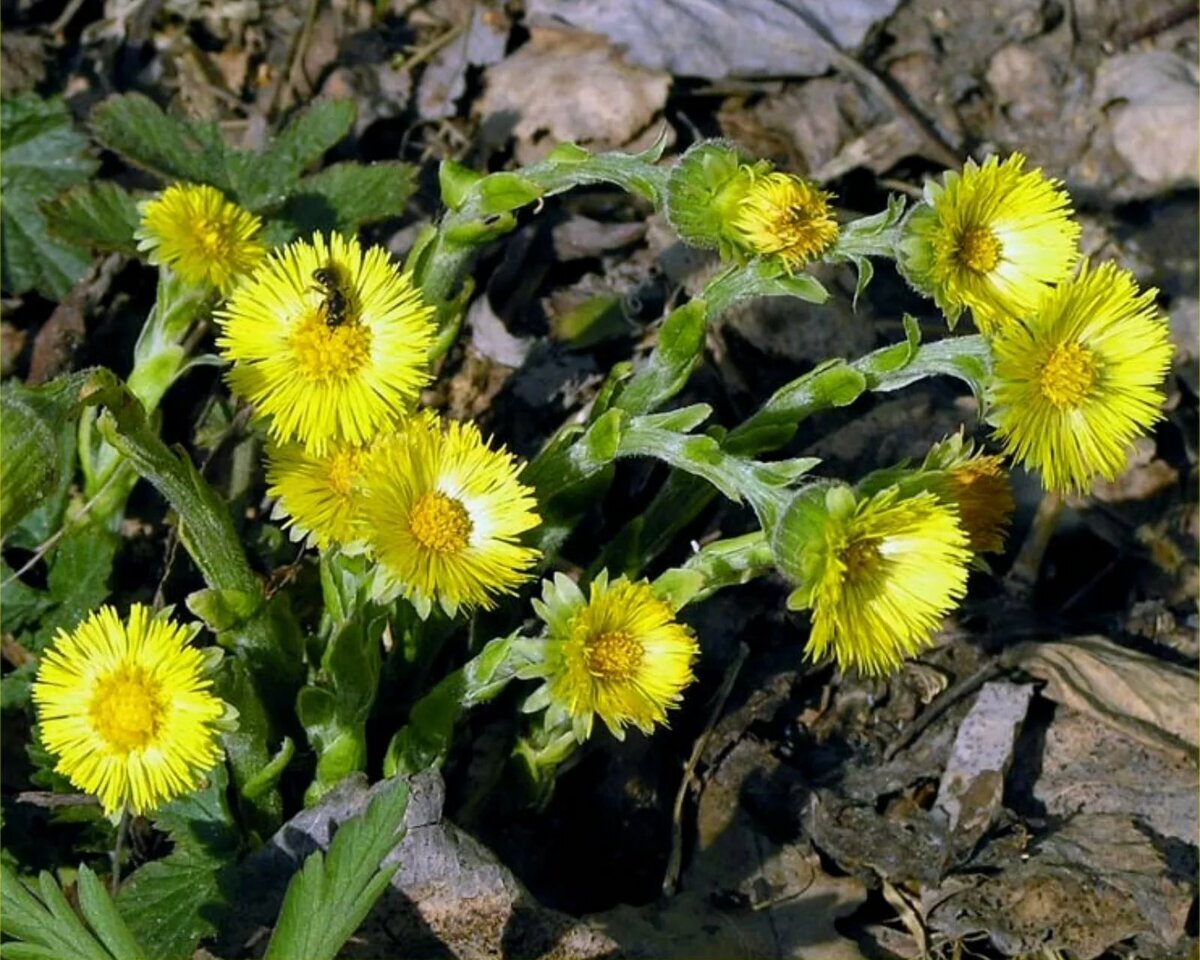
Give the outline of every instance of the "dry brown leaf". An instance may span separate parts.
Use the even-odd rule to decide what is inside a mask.
[[[493,147],[504,145],[510,135],[516,138],[516,159],[523,164],[537,162],[559,142],[570,141],[594,150],[636,146],[639,134],[654,133],[648,129],[663,106],[672,80],[667,74],[628,65],[603,38],[562,30],[534,29],[528,44],[486,71],[484,93],[476,108],[482,119],[481,137]]]
[[[1197,676],[1193,670],[1117,645],[1103,636],[1092,635],[1051,643],[1029,643],[1018,651],[1017,661],[1024,670],[1047,683],[1043,695],[1110,725],[1142,744],[1196,758],[1200,741],[1200,705],[1197,698]]]

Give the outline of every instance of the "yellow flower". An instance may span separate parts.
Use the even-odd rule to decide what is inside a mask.
[[[360,482],[367,457],[367,448],[343,443],[334,444],[322,455],[309,454],[301,444],[292,443],[283,446],[269,445],[267,452],[268,496],[276,500],[271,519],[287,518],[285,525],[292,540],[303,539],[322,550],[332,545],[348,545],[359,539],[361,534],[357,522],[361,500]]]
[[[435,598],[451,616],[460,605],[494,608],[496,594],[510,593],[527,578],[539,552],[519,544],[519,536],[539,523],[533,491],[519,482],[516,460],[507,451],[489,449],[474,423],[449,422],[443,427],[436,416],[426,411],[405,421],[394,436],[384,439],[372,453],[366,466],[362,517],[368,542],[379,562],[380,582],[387,592],[403,592],[424,616]]]
[[[337,442],[365,444],[410,409],[428,378],[427,353],[433,337],[432,308],[425,305],[409,274],[400,272],[380,247],[363,252],[357,241],[334,234],[328,239],[318,234],[310,242],[298,241],[270,256],[215,315],[223,331],[217,345],[234,364],[228,378],[234,391],[254,404],[260,413],[270,418],[270,435],[277,441],[299,440],[310,452],[318,455]],[[317,281],[326,271],[331,283]]]
[[[656,595],[649,583],[620,578],[610,584],[605,571],[592,582],[587,600],[576,584],[562,574],[544,583],[543,600],[533,602],[539,616],[548,624],[543,659],[521,675],[545,677],[545,685],[528,699],[523,707],[528,713],[546,706],[555,714],[546,718],[548,727],[569,716],[578,741],[588,738],[597,715],[618,739],[623,739],[625,726],[632,725],[648,735],[656,725],[667,725],[666,711],[680,703],[682,692],[694,679],[692,665],[698,655],[698,645],[690,629],[678,622],[671,606]]]
[[[208,283],[226,294],[241,277],[250,273],[262,259],[266,249],[259,237],[262,222],[259,218],[226,199],[220,191],[208,185],[174,184],[140,207],[141,221],[136,234],[139,249],[148,252],[148,260],[155,265],[166,265],[187,282],[196,285]]]
[[[800,177],[782,172],[772,172],[759,175],[751,175],[746,193],[733,217],[732,230],[742,246],[755,255],[765,257],[777,256],[790,271],[799,268],[819,255],[837,240],[839,229],[828,204],[833,196]]]
[[[831,653],[841,670],[852,667],[867,675],[887,674],[928,647],[942,619],[964,595],[971,553],[954,509],[927,491],[903,498],[895,487],[860,500],[845,486],[797,497],[777,533],[776,558],[782,568],[801,582],[788,601],[792,609],[812,608],[812,627],[805,654],[817,660]]]
[[[927,183],[926,200],[909,215],[898,250],[898,266],[913,288],[933,298],[953,328],[964,309],[970,308],[979,330],[989,336],[1012,319],[1026,316],[1047,287],[1067,277],[1078,258],[1079,225],[1071,219],[1070,198],[1057,180],[1046,178],[1040,170],[1024,171],[1025,156],[1014,154],[1003,163],[991,156],[981,167],[969,160],[961,173],[946,172],[943,184]]]
[[[42,741],[59,758],[56,769],[81,790],[98,796],[107,816],[126,808],[141,815],[200,785],[203,775],[222,758],[215,725],[227,714],[226,704],[210,692],[211,681],[205,678],[206,654],[188,643],[194,631],[155,614],[145,605],[133,605],[127,623],[122,623],[113,608],[104,606],[69,634],[60,630],[51,648],[42,656],[32,695],[38,709]]]
[[[950,468],[934,480],[933,489],[940,499],[956,508],[960,523],[967,535],[969,548],[975,553],[1004,552],[1006,534],[1015,505],[1010,482],[1002,456],[980,454]]]
[[[1061,492],[1087,492],[1097,475],[1112,480],[1126,467],[1128,446],[1161,417],[1162,383],[1171,362],[1172,351],[1167,326],[1154,308],[1156,289],[1139,293],[1133,275],[1108,262],[1091,271],[1085,265],[1078,276],[1048,293],[1026,323],[1004,328],[992,343],[995,362],[992,421],[1007,453],[1028,467],[1040,469],[1046,489]]]

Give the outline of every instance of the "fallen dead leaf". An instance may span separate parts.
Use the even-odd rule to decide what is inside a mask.
[[[485,91],[475,108],[482,119],[481,138],[494,149],[504,144],[510,136],[516,138],[516,159],[523,164],[537,162],[559,142],[570,141],[590,149],[637,148],[640,134],[649,143],[657,132],[648,129],[666,101],[671,79],[667,74],[629,65],[604,38],[568,31],[535,28],[528,43],[485,72]]]

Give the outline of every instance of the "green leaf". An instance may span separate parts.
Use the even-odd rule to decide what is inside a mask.
[[[279,135],[267,145],[261,154],[230,150],[230,163],[233,173],[232,191],[238,201],[252,211],[258,211],[276,204],[291,194],[302,174],[348,134],[353,126],[356,114],[355,103],[350,100],[318,100],[297,115]],[[359,202],[371,200],[365,196]]]
[[[383,868],[382,863],[399,841],[408,798],[407,784],[399,780],[377,792],[365,813],[340,825],[325,857],[321,852],[311,854],[289,884],[280,915],[265,955],[265,960],[333,960],[346,941],[354,934],[400,865]]]
[[[92,134],[102,145],[119,154],[131,163],[168,180],[180,180],[211,184],[229,193],[232,187],[227,167],[227,149],[214,128],[191,123],[168,116],[158,105],[142,94],[130,93],[110,97],[96,106],[91,115]]]
[[[439,166],[438,172],[440,193],[443,204],[450,210],[459,210],[466,201],[472,188],[482,179],[484,175],[468,167],[450,160],[443,160]]]
[[[484,216],[508,212],[533,202],[543,196],[546,191],[540,185],[527,178],[515,173],[501,172],[486,176],[475,186],[479,196],[479,210]]]
[[[78,406],[75,401],[78,381],[72,378],[62,378],[32,389],[11,381],[0,387],[0,538],[6,539],[17,523],[60,488],[66,472],[69,483],[70,464],[64,456],[64,447],[72,448],[70,441],[64,444],[64,434],[74,435]]]
[[[223,763],[210,772],[206,786],[163,807],[154,817],[155,826],[169,835],[175,846],[167,857],[141,866],[124,881],[116,901],[132,932],[153,957],[163,960],[184,960],[192,956],[201,939],[214,934],[221,912],[227,908],[232,886],[231,863],[239,848],[239,834],[225,797],[228,780]]]
[[[316,230],[336,229],[348,233],[356,233],[362,225],[401,216],[415,187],[415,171],[412,165],[400,162],[390,162],[368,165],[346,162],[332,165],[314,175],[302,179],[288,199],[282,215],[295,224],[302,236]]]
[[[651,412],[678,393],[687,382],[703,348],[707,326],[708,307],[704,300],[694,300],[670,313],[659,331],[658,344],[646,362],[624,386],[612,406],[633,415]]]
[[[0,946],[0,958],[43,957],[49,960],[147,960],[147,953],[134,938],[94,873],[84,864],[78,870],[78,885],[81,907],[87,924],[74,912],[52,875],[47,872],[40,874],[38,885],[22,880],[7,866],[0,867],[0,931],[14,940]]]
[[[245,660],[235,657],[225,657],[215,677],[214,692],[237,710],[239,715],[237,729],[223,733],[221,739],[232,770],[235,784],[244,802],[243,809],[253,829],[264,836],[278,828],[282,813],[282,799],[274,784],[261,785],[260,773],[272,762],[269,747],[272,730],[266,707]]]
[[[99,166],[89,152],[86,138],[75,129],[65,104],[60,99],[44,100],[30,93],[0,103],[0,228],[5,242],[0,247],[0,285],[11,294],[22,294],[34,289],[51,300],[64,298],[91,263],[87,251],[51,235],[39,205],[68,188],[87,180]]]
[[[489,641],[481,651],[461,668],[448,675],[412,707],[408,724],[394,735],[388,747],[384,762],[384,775],[412,774],[438,766],[444,761],[452,741],[454,726],[464,709],[490,700],[497,696],[530,660],[529,654],[514,635]]]
[[[109,181],[99,181],[94,183],[77,186],[41,206],[51,232],[62,240],[80,247],[107,252],[116,252],[132,257],[137,255],[137,246],[134,234],[140,222],[140,217],[134,197],[116,184]]]

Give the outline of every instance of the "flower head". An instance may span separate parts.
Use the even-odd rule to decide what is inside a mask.
[[[836,241],[840,230],[828,206],[832,195],[800,177],[782,172],[773,172],[750,177],[748,189],[732,220],[732,229],[744,249],[757,256],[778,257],[790,271],[799,268],[819,255]]]
[[[597,715],[619,740],[628,724],[650,734],[656,724],[666,725],[666,711],[679,703],[683,689],[693,681],[692,665],[699,653],[693,632],[676,620],[674,610],[644,581],[631,582],[623,577],[610,584],[604,572],[592,582],[587,600],[574,582],[560,574],[544,584],[542,602],[534,601],[535,608],[547,625],[544,658],[527,675],[545,677],[545,683],[524,705],[529,712],[545,706],[571,720],[578,741],[589,737]]]
[[[172,184],[153,199],[140,205],[141,221],[136,234],[139,249],[147,252],[150,263],[168,266],[189,283],[198,285],[208,283],[226,294],[240,278],[251,272],[264,256],[265,248],[259,236],[262,223],[259,218],[226,199],[220,191],[208,185]]]
[[[48,749],[59,757],[56,769],[81,790],[98,796],[107,816],[126,808],[137,814],[146,813],[199,786],[202,776],[221,759],[216,726],[227,714],[227,706],[210,691],[211,681],[205,678],[206,653],[188,644],[193,632],[142,605],[133,605],[127,622],[123,624],[112,607],[103,607],[69,633],[60,630],[52,646],[42,657],[32,695],[38,710],[42,738]]]
[[[816,660],[831,652],[841,669],[852,667],[870,675],[887,674],[926,648],[942,619],[964,594],[971,554],[955,511],[928,491],[903,498],[896,486],[860,500],[846,486],[802,495],[794,501],[777,532],[775,551],[780,567],[800,582],[788,601],[792,609],[812,609],[812,627],[805,653]]]
[[[1085,264],[1079,275],[1048,293],[1025,323],[1003,328],[992,343],[995,364],[992,419],[1007,454],[1042,473],[1046,488],[1061,492],[1086,492],[1097,475],[1112,480],[1126,467],[1128,446],[1160,418],[1164,395],[1160,387],[1171,362],[1172,349],[1167,326],[1155,310],[1155,289],[1139,293],[1133,275],[1109,263],[1090,271]]]
[[[957,511],[960,523],[967,535],[970,549],[976,553],[1003,552],[1005,537],[1015,506],[1010,480],[1002,457],[977,451],[973,443],[964,439],[961,431],[934,445],[917,475],[922,489],[930,490]]]
[[[961,173],[947,172],[942,184],[928,183],[925,200],[908,217],[898,251],[898,264],[906,279],[922,294],[933,297],[953,328],[963,310],[969,307],[980,330],[987,335],[1029,312],[1047,287],[1067,277],[1078,257],[1079,225],[1071,219],[1070,199],[1058,181],[1044,177],[1040,170],[1024,171],[1024,156],[1015,153],[1002,163],[990,156],[981,167],[969,160]]]
[[[494,607],[496,594],[511,593],[529,574],[539,552],[519,544],[519,536],[539,523],[533,491],[519,482],[516,460],[507,451],[490,449],[473,423],[450,422],[443,426],[434,414],[426,411],[405,421],[394,436],[382,439],[367,462],[362,516],[368,542],[380,565],[381,583],[389,590],[398,590],[426,612],[435,598],[452,615],[459,605]]]
[[[433,337],[432,308],[425,305],[409,274],[399,272],[380,247],[363,251],[356,240],[333,234],[328,240],[317,233],[310,242],[298,241],[270,256],[215,316],[223,330],[217,344],[234,365],[228,377],[234,391],[254,404],[270,421],[270,433],[276,441],[299,440],[311,453],[322,454],[336,442],[365,444],[410,409],[428,378],[427,353]]]
[[[304,539],[321,550],[333,545],[348,545],[359,539],[361,534],[357,521],[361,499],[361,478],[368,454],[366,448],[346,443],[334,443],[322,455],[310,454],[301,444],[292,443],[281,446],[269,445],[267,452],[268,496],[276,499],[272,519],[287,518],[285,525],[292,540]]]

